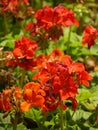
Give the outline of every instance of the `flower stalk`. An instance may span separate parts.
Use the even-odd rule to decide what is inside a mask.
[[[60,122],[61,130],[64,130],[64,123],[63,110],[63,102],[61,102],[60,111],[60,119],[61,117]]]
[[[18,114],[16,112],[15,117],[13,126],[13,130],[17,130],[17,126],[18,118]]]
[[[23,88],[24,84],[25,77],[26,71],[23,69],[21,73],[22,73],[20,81],[20,87]]]

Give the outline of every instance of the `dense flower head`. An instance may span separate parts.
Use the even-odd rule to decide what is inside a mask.
[[[33,62],[34,62],[34,67],[31,63],[32,69],[33,70],[37,70],[37,73],[32,77],[33,81],[36,80],[36,82],[30,82],[25,85],[22,90],[22,98],[20,94],[18,94],[20,90],[17,89],[17,92],[13,91],[14,92],[14,96],[18,99],[23,99],[22,100],[20,103],[20,109],[23,111],[29,111],[30,109],[31,108],[35,106],[40,108],[44,111],[42,112],[52,111],[56,109],[59,106],[63,107],[65,109],[67,108],[67,104],[66,103],[61,106],[61,102],[62,102],[65,100],[70,100],[72,103],[72,109],[75,110],[77,106],[77,103],[76,96],[78,93],[78,89],[80,85],[85,85],[83,86],[89,87],[89,81],[92,80],[92,76],[86,71],[84,66],[82,63],[78,62],[74,62],[70,56],[69,55],[65,55],[58,49],[54,49],[50,54],[45,56],[46,55],[42,54],[36,57]],[[17,45],[17,43],[16,42],[15,48],[16,48],[20,45],[21,48],[22,44],[20,40]],[[25,66],[27,67],[29,62],[26,63]],[[10,104],[9,107],[10,108],[12,104],[11,105],[9,101],[8,103]],[[25,58],[22,56],[20,55],[21,58]],[[16,59],[20,58],[16,56]],[[25,52],[25,57],[27,56]],[[27,57],[27,61],[28,61],[28,59]],[[19,56],[20,52],[18,55]],[[21,64],[22,65],[25,63]]]
[[[42,63],[38,63],[38,67],[39,71],[33,78],[33,80],[38,80],[41,85],[41,88],[46,92],[45,103],[44,111],[48,111],[56,109],[57,106],[60,105],[60,102],[66,100],[71,100],[72,102],[73,110],[75,110],[77,102],[76,101],[76,96],[78,93],[78,89],[79,85],[83,84],[84,85],[88,87],[89,86],[89,82],[88,81],[92,80],[92,76],[88,74],[88,73],[85,69],[84,65],[82,63],[76,62],[73,61],[70,56],[61,54],[59,49],[56,49],[50,54],[47,61],[43,60],[43,63]],[[39,65],[39,64],[40,64],[40,68]],[[46,58],[47,60],[47,57]]]
[[[21,89],[18,87],[14,88],[6,89],[4,91],[0,93],[0,109],[4,111],[8,111],[11,110],[14,106],[17,107],[15,106],[19,107],[19,103],[22,95],[21,93]]]
[[[9,111],[7,110],[11,109],[10,96],[11,90],[9,89],[7,90],[6,90],[1,93],[0,94],[0,109],[5,111]]]
[[[61,5],[59,5],[57,6],[53,8],[52,8],[48,6],[46,6],[42,9],[38,10],[35,14],[35,16],[37,20],[37,25],[41,28],[45,28],[46,30],[53,26],[57,25],[59,26],[63,25],[67,27],[73,24],[79,25],[78,24],[78,21],[77,24],[76,23],[76,21],[74,16],[74,12],[71,10],[69,10]]]
[[[53,41],[59,39],[61,35],[62,37],[63,33],[63,29],[62,26],[68,27],[72,25],[74,25],[78,26],[79,24],[77,20],[75,18],[74,13],[73,11],[68,9],[61,5],[59,5],[53,8],[48,6],[43,7],[43,8],[38,10],[35,14],[36,15],[34,15],[37,21],[36,23],[31,22],[26,26],[26,30],[29,30],[30,31],[32,36],[37,35],[42,37],[42,33],[44,36],[44,38],[48,39],[52,39]]]
[[[42,108],[45,101],[44,97],[45,95],[45,94],[44,90],[42,90],[39,83],[30,82],[26,84],[23,89],[23,96],[24,102],[21,103],[21,106],[20,106],[23,111],[29,111],[30,108],[35,106],[41,108]]]
[[[33,57],[35,53],[35,51],[38,47],[37,43],[33,40],[24,36],[19,40],[16,40],[15,42],[15,46],[13,52],[13,56],[14,60],[10,60],[7,64],[7,66],[12,65],[13,67],[20,66],[20,67],[25,69],[28,70],[28,69],[31,70],[34,64]]]
[[[23,36],[21,39],[22,40],[16,40],[15,42],[15,46],[13,51],[13,55],[14,55],[16,59],[21,59],[25,58],[28,59],[32,59],[33,55],[34,57],[34,52],[37,48],[38,47],[36,42],[33,40],[29,38]]]
[[[82,39],[82,45],[84,46],[86,44],[88,45],[88,49],[89,48],[96,43],[95,42],[95,41],[98,37],[98,30],[92,26],[86,26],[84,30],[84,35]]]
[[[1,0],[2,10],[3,12],[12,11],[17,11],[18,10],[18,6],[24,4],[28,5],[29,4],[28,0]]]

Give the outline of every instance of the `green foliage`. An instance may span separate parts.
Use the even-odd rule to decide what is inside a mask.
[[[80,25],[79,27],[72,26],[69,28],[64,28],[64,35],[60,37],[61,38],[57,41],[48,41],[47,45],[47,48],[42,50],[37,50],[36,55],[43,54],[41,53],[48,54],[51,52],[56,48],[60,48],[61,51],[65,54],[67,54],[71,56],[74,61],[78,61],[82,62],[86,64],[86,57],[90,57],[93,56],[96,60],[94,67],[96,66],[98,67],[98,40],[96,40],[94,46],[92,46],[89,50],[86,45],[82,47],[82,44],[83,30],[86,25],[92,25],[97,28],[98,28],[98,1],[96,0],[90,0],[84,1],[84,4],[80,3],[83,1],[79,0],[70,0],[72,1],[66,0],[67,1],[61,0],[30,0],[30,4],[31,4],[35,11],[41,8],[46,5],[49,5],[53,7],[59,4],[62,4],[68,8],[74,10],[75,14],[75,15],[79,21]],[[78,104],[77,108],[75,112],[70,109],[70,107],[63,111],[64,117],[64,130],[98,130],[98,121],[95,119],[98,115],[98,110],[96,110],[98,106],[98,69],[96,72],[93,67],[93,71],[91,73],[92,77],[93,75],[93,80],[91,81],[90,86],[89,88],[85,88],[84,86],[80,86],[78,90],[77,100]],[[33,19],[33,12],[32,15],[27,17],[24,14],[22,17],[22,11],[17,18],[13,14],[7,15],[6,13],[4,17],[0,12],[0,48],[3,47],[3,51],[0,50],[0,68],[1,70],[1,65],[3,61],[2,58],[4,58],[4,55],[2,57],[1,53],[3,54],[5,53],[4,52],[13,50],[14,46],[14,41],[18,39],[23,35],[27,35],[28,37],[32,37],[25,31],[25,27],[27,23]],[[60,119],[59,108],[52,112],[48,112],[47,114],[43,114],[41,109],[36,108],[32,108],[29,112],[24,112],[23,115],[23,119],[24,119],[23,123],[18,124],[17,129],[18,130],[61,130],[60,127]],[[13,128],[12,124],[10,120],[10,115],[3,119],[3,113],[1,110],[0,115],[0,130],[12,130]],[[23,70],[18,67],[14,69],[12,69],[13,73],[17,79],[16,81],[16,85],[20,85],[20,80],[22,76]],[[24,84],[30,81],[32,81],[32,78],[36,72],[26,71],[25,75],[27,75],[23,79]],[[1,86],[0,90],[5,89],[2,86],[3,81],[0,80],[0,84]],[[8,71],[8,69],[5,65],[5,70]]]

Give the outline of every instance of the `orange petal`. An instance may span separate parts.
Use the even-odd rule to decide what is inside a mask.
[[[25,101],[21,103],[20,106],[21,110],[25,112],[28,112],[30,110],[31,104],[26,102],[27,101]]]

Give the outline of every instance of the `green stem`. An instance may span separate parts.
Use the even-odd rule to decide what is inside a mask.
[[[72,28],[70,25],[69,30],[69,31],[67,43],[67,54],[69,52],[70,46],[70,41]]]
[[[69,29],[69,31],[67,43],[67,53],[69,53],[70,47],[70,42],[72,29],[72,26],[70,26]],[[72,10],[74,11],[75,5],[74,3],[73,6]],[[79,0],[77,0],[77,1],[78,1]]]
[[[18,116],[19,115],[15,114],[15,118],[13,126],[13,130],[17,130],[17,128]]]
[[[42,9],[43,5],[43,0],[40,0],[40,6]]]
[[[9,30],[8,26],[8,22],[5,12],[3,16],[4,16],[4,22],[5,32],[5,36],[7,34]]]
[[[62,103],[61,101],[60,112],[60,117],[61,119],[60,120],[61,130],[64,130],[64,126],[63,113]]]
[[[72,27],[70,25],[69,29],[68,40],[68,42],[70,42],[71,34]]]
[[[24,85],[25,75],[26,71],[23,69],[21,73],[22,73],[20,81],[20,86],[22,89]]]

